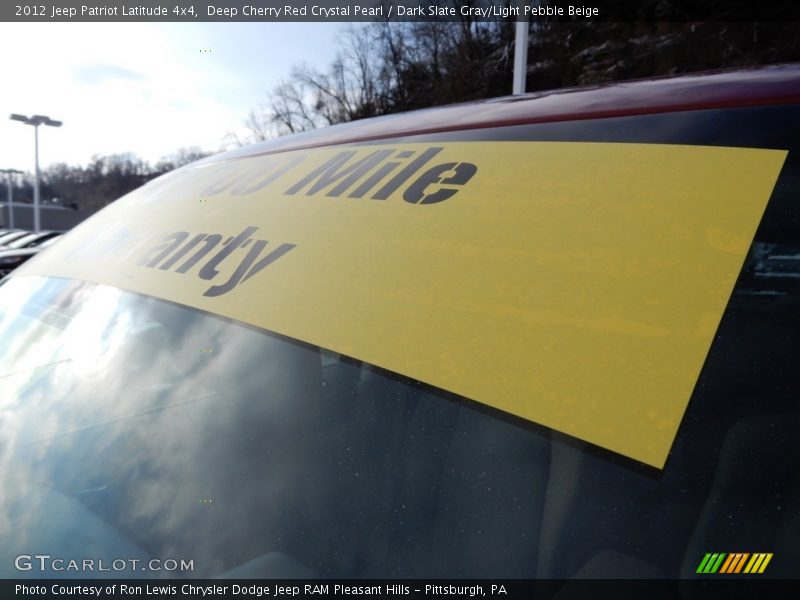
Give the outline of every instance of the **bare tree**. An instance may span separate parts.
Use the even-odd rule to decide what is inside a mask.
[[[319,70],[303,65],[293,68],[290,79],[273,89],[264,108],[251,114],[246,124],[250,133],[250,141],[378,115],[508,94],[511,90],[512,52],[515,28],[513,20],[486,23],[467,16],[456,21],[386,22],[350,26],[338,40],[338,51],[327,70]],[[729,66],[740,66],[796,60],[800,57],[800,37],[792,23],[688,23],[668,18],[674,11],[670,0],[641,0],[637,10],[644,16],[639,22],[565,22],[538,20],[531,23],[530,54],[526,87],[530,91]],[[476,0],[450,0],[451,6],[474,5]]]
[[[292,133],[385,113],[385,88],[382,84],[380,59],[376,53],[377,41],[373,27],[348,26],[339,40],[339,52],[326,73],[303,64],[292,69],[291,80],[282,82],[270,95],[269,102],[271,121],[276,124],[281,132]]]
[[[271,91],[265,105],[251,112],[244,124],[249,134],[244,139],[234,134],[228,134],[227,143],[241,145],[285,134],[301,132],[320,127],[384,114],[486,96],[486,81],[493,83],[496,78],[493,71],[507,71],[506,62],[485,60],[508,47],[508,41],[497,40],[501,27],[493,23],[480,23],[467,20],[459,23],[429,22],[415,23],[387,22],[348,26],[338,40],[338,52],[327,70],[322,71],[304,64],[293,67],[289,79],[282,82]]]

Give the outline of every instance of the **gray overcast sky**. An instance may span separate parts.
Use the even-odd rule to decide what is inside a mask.
[[[102,23],[1,23],[0,34],[0,167],[33,172],[33,128],[8,119],[9,113],[44,114],[64,122],[61,128],[40,127],[40,164],[43,168],[52,163],[86,164],[94,154],[130,152],[152,162],[183,147],[198,146],[211,151],[218,150],[227,131],[245,132],[242,123],[250,110],[264,103],[268,91],[288,76],[292,65],[303,62],[325,69],[334,58],[336,37],[342,32],[343,24],[323,23],[203,23],[192,24]]]

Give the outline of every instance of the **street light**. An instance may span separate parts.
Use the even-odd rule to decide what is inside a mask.
[[[33,125],[35,132],[35,171],[34,194],[34,232],[40,231],[40,195],[39,188],[40,176],[38,158],[38,127],[43,124],[48,126],[59,127],[62,125],[62,121],[52,120],[49,116],[39,115],[34,115],[30,117],[18,114],[11,114],[9,119],[21,122],[28,125]]]
[[[519,0],[517,3],[518,11],[524,14],[517,17],[516,23],[514,53],[514,59],[512,83],[512,96],[526,93],[526,83],[528,55],[529,19],[524,10],[527,5],[527,0]]]
[[[0,173],[6,174],[7,178],[7,201],[9,216],[9,228],[14,230],[13,194],[12,176],[18,174],[22,174],[22,171],[14,169],[0,169]]]

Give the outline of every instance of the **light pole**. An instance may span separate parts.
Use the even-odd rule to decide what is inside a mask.
[[[528,56],[529,18],[524,12],[527,2],[526,0],[521,0],[517,2],[518,11],[524,14],[518,16],[516,21],[514,55],[514,60],[512,86],[512,96],[526,93],[526,83]]]
[[[59,127],[63,124],[61,121],[54,120],[47,116],[41,115],[34,115],[30,117],[18,114],[11,114],[9,119],[15,120],[34,127],[35,133],[35,171],[34,194],[34,232],[40,231],[40,195],[39,188],[40,176],[38,158],[38,126],[43,124],[48,126]]]
[[[6,174],[7,178],[7,201],[9,217],[9,228],[14,230],[13,194],[12,175],[21,174],[24,172],[14,169],[0,169],[0,173]]]

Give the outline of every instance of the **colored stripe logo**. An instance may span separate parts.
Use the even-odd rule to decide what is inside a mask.
[[[701,574],[763,574],[767,566],[773,557],[773,553],[706,553],[704,557],[697,568],[696,573]]]

